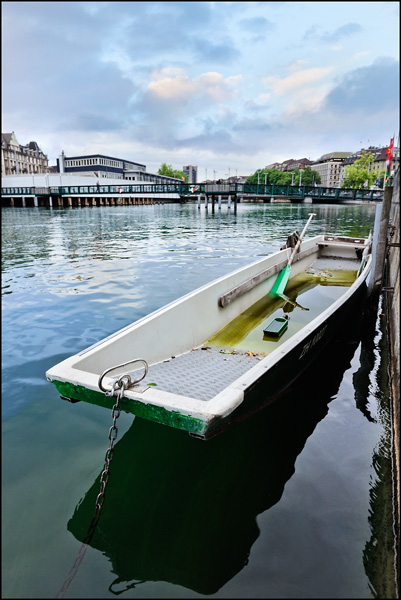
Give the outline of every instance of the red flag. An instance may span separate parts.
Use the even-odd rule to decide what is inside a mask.
[[[385,183],[386,183],[390,175],[391,167],[391,163],[393,154],[394,138],[394,137],[390,140],[390,144],[386,151],[387,158],[386,159],[386,164]]]
[[[387,156],[387,160],[391,161],[393,155],[394,137],[393,137],[390,142],[390,144],[386,151]]]

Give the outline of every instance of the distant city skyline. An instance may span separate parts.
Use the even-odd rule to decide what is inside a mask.
[[[250,2],[2,2],[2,133],[14,131],[21,145],[36,141],[53,166],[63,149],[67,156],[100,153],[146,164],[147,171],[156,173],[163,161],[179,170],[184,165],[197,165],[199,181],[207,177],[226,178],[229,174],[248,175],[270,163],[305,157],[316,161],[322,154],[339,151],[354,152],[363,147],[388,145],[391,137],[399,135],[399,2]]]

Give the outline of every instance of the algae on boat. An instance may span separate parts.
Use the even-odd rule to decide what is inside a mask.
[[[356,270],[338,270],[328,269],[323,272],[311,269],[297,275],[290,280],[286,289],[286,293],[291,301],[300,304],[309,310],[304,310],[278,297],[268,294],[255,303],[209,339],[205,341],[205,345],[227,349],[236,349],[240,351],[254,351],[259,353],[268,354],[311,321],[341,296],[343,287],[350,287],[356,278]],[[278,339],[264,338],[263,331],[271,319],[282,317],[283,313],[289,315],[288,329]]]

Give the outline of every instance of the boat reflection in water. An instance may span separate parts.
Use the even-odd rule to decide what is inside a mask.
[[[294,473],[296,459],[318,423],[327,415],[329,403],[337,393],[344,373],[349,366],[360,339],[354,330],[347,340],[331,342],[324,353],[284,396],[255,415],[208,441],[191,438],[187,433],[137,417],[128,431],[116,445],[100,520],[90,545],[108,556],[117,577],[110,587],[112,593],[118,594],[142,581],[163,581],[180,585],[202,594],[214,594],[247,564],[251,548],[260,534],[256,517],[280,501],[286,483]],[[92,518],[99,489],[99,476],[77,507],[68,524],[68,529],[79,541],[83,541]]]

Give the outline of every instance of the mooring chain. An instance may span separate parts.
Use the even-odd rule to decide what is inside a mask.
[[[105,465],[100,477],[100,490],[96,500],[95,511],[87,532],[76,558],[65,580],[56,597],[63,598],[65,593],[76,574],[86,552],[87,548],[91,541],[100,517],[100,513],[105,499],[105,491],[109,478],[109,470],[114,451],[114,441],[116,440],[118,432],[116,422],[121,413],[120,402],[124,395],[125,390],[132,384],[131,379],[129,375],[122,375],[119,379],[114,381],[111,390],[105,392],[106,396],[112,397],[116,396],[116,401],[112,409],[112,415],[113,423],[109,430],[109,446],[105,455]]]

